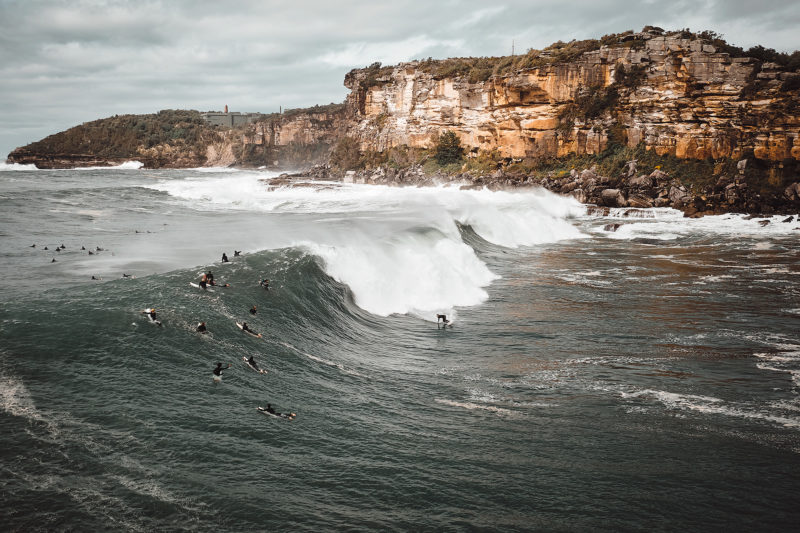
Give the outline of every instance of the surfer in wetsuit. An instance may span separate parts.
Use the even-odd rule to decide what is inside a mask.
[[[253,305],[251,309],[250,308],[250,312],[253,316],[254,315],[257,313],[257,309],[256,305]]]
[[[446,314],[437,314],[437,326],[440,322],[443,323],[446,327],[449,323]]]
[[[231,366],[229,362],[227,367],[223,368],[221,362],[217,362],[217,367],[213,370],[214,378],[215,381],[221,381],[222,372]]]
[[[258,335],[257,333],[250,329],[246,322],[242,322],[242,330],[256,336]]]
[[[280,413],[276,413],[274,409],[272,408],[271,404],[268,403],[266,409],[267,412],[271,414],[278,414]]]
[[[265,279],[260,282],[260,285],[265,288],[265,290],[269,290],[269,279]]]
[[[258,366],[253,356],[251,355],[247,362],[251,366],[256,370],[261,371],[261,370]]]
[[[224,263],[229,262],[227,255],[223,251],[222,258],[222,262]]]
[[[215,285],[213,273],[212,275],[211,271],[210,271],[205,274],[205,277],[208,284],[213,286]]]
[[[151,320],[155,322],[157,317],[155,308],[150,308],[143,311],[142,312],[143,314],[147,314],[150,318]]]
[[[242,251],[238,251],[234,250],[234,255],[235,257],[240,256],[241,252]]]
[[[206,333],[207,331],[206,324],[205,322],[201,322],[197,325],[196,330],[196,331],[202,333]]]

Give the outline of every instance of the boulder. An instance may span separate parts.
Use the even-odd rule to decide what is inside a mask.
[[[628,183],[631,187],[642,188],[649,188],[653,186],[653,180],[650,176],[644,175],[639,176],[630,178]]]
[[[623,175],[628,178],[630,178],[635,175],[637,168],[638,160],[634,159],[627,162],[623,170]]]
[[[657,181],[662,180],[664,180],[668,178],[668,174],[660,169],[656,169],[650,174],[650,178]]]
[[[691,195],[688,194],[686,190],[683,186],[677,186],[673,185],[669,190],[668,195],[669,200],[674,204],[678,204],[682,205],[688,203],[691,199]]]
[[[794,182],[785,189],[784,195],[788,200],[793,201],[800,199],[800,182]]]
[[[614,232],[618,230],[618,228],[622,225],[619,223],[615,223],[611,224],[608,224],[603,227],[604,231],[610,232]]]
[[[588,198],[585,191],[582,189],[578,188],[571,191],[569,194],[579,202],[582,203],[586,203],[586,202]]]
[[[617,189],[603,189],[600,194],[600,198],[602,205],[609,207],[625,207],[627,204],[626,200],[621,190]]]
[[[645,195],[639,194],[630,194],[627,200],[627,204],[629,207],[640,208],[646,208],[653,207],[654,203],[653,199]]]

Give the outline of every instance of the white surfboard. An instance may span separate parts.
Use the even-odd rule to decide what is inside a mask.
[[[243,329],[243,324],[238,322],[236,324],[241,330],[250,335],[257,338],[262,338],[262,334],[257,334],[251,331]]]
[[[296,413],[271,413],[267,411],[265,407],[257,407],[257,410],[263,414],[275,418],[283,419],[292,421],[296,417]]]
[[[193,282],[189,282],[190,285],[196,288],[201,289],[203,288],[197,283]],[[205,291],[210,292],[214,292],[214,290],[207,287],[208,288],[204,289]]]
[[[245,362],[246,366],[252,370],[261,374],[267,374],[268,372],[267,370],[263,369],[257,369],[250,364],[248,358],[244,356],[242,357],[244,364]]]

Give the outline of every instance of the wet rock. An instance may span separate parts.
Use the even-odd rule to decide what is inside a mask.
[[[763,227],[769,225],[770,223],[770,221],[768,220],[762,220],[758,221],[758,224]]]
[[[588,199],[587,196],[586,192],[582,189],[578,188],[570,192],[570,195],[574,198],[581,203],[586,203],[587,199]]]
[[[795,182],[790,185],[784,190],[784,196],[790,201],[797,201],[800,197],[800,182]]]
[[[609,208],[600,206],[593,205],[589,205],[587,208],[587,215],[600,216],[608,216],[610,212]]]
[[[608,224],[603,227],[604,231],[611,232],[616,232],[622,224],[618,223],[614,223],[612,224]]]
[[[645,195],[639,194],[630,194],[627,200],[627,206],[635,208],[648,208],[654,206],[654,202],[652,198]]]
[[[621,190],[617,189],[605,189],[600,192],[600,197],[602,205],[610,207],[625,207],[627,204],[626,200]]]
[[[786,223],[790,223],[794,220],[794,216],[789,216],[789,217],[783,220],[782,222]]]

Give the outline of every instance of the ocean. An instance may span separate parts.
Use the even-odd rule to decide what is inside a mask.
[[[613,210],[605,217],[545,190],[500,191],[310,183],[294,187],[270,187],[271,172],[225,169],[141,170],[130,164],[118,168],[41,171],[18,165],[0,165],[0,252],[4,282],[0,306],[1,530],[7,531],[796,531],[800,522],[800,223],[796,213],[760,219],[731,214],[689,220],[673,209]],[[207,292],[189,285],[211,270],[218,285]],[[296,419],[273,418],[257,410],[268,403]],[[252,355],[269,374],[254,373],[241,359]],[[217,384],[211,372],[218,362],[230,366]],[[151,323],[142,310],[155,307],[161,327]],[[244,321],[263,338],[246,335],[235,324]],[[450,328],[437,323],[437,314],[447,314]],[[208,334],[194,331],[204,320]]]

